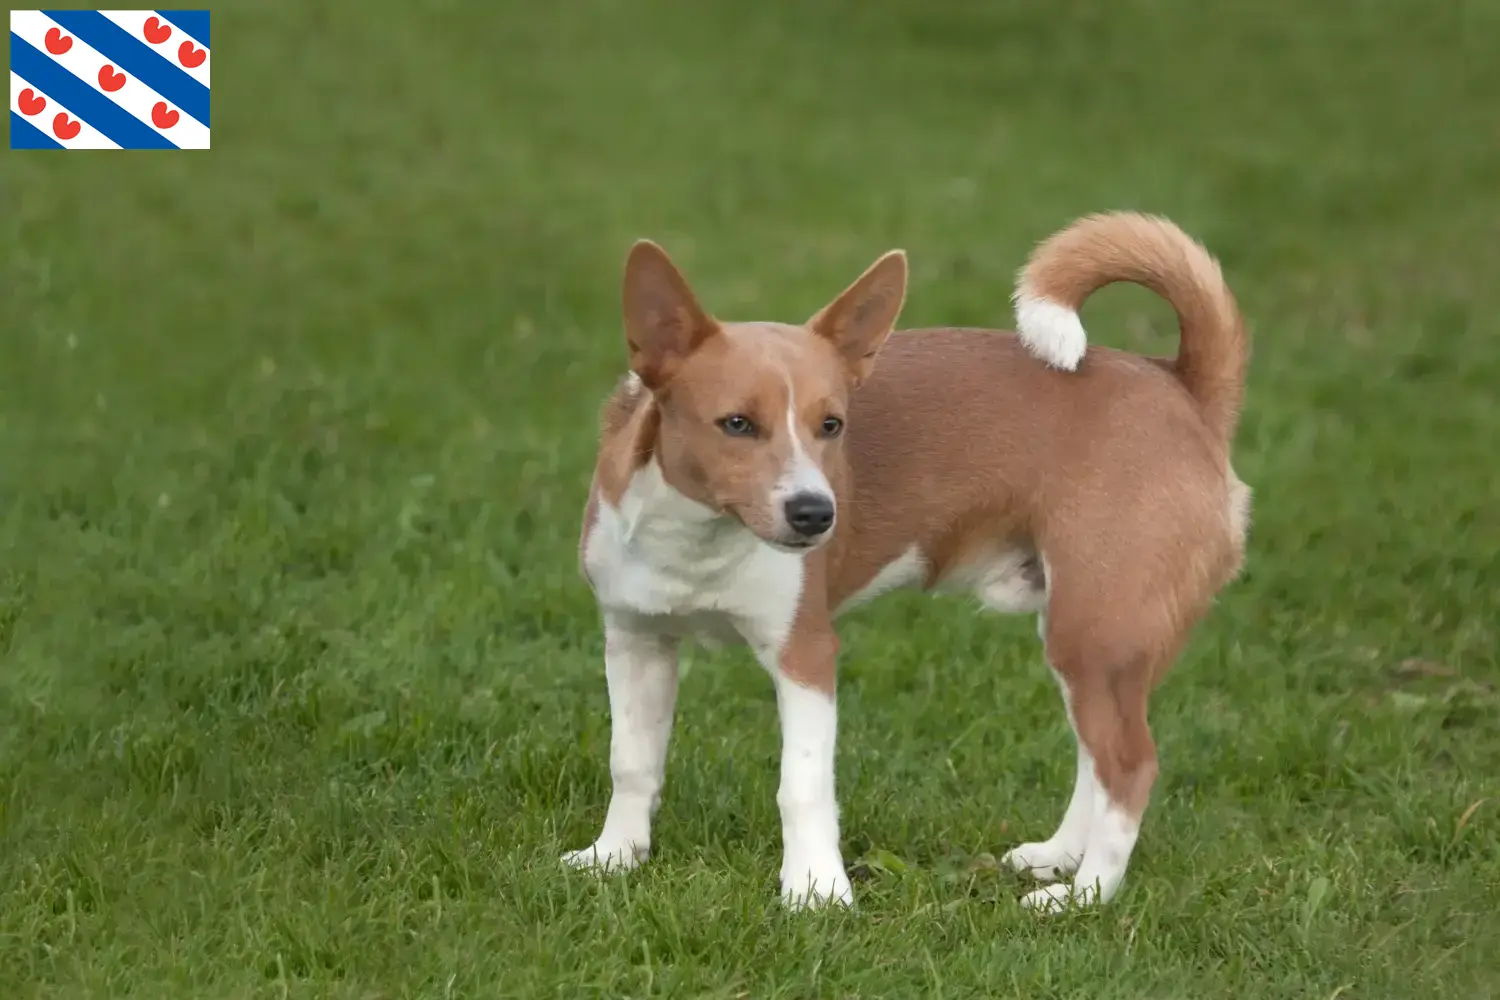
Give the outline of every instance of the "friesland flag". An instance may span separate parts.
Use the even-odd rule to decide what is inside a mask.
[[[37,10],[10,12],[10,145],[12,149],[208,149],[210,145],[210,16],[208,10]]]

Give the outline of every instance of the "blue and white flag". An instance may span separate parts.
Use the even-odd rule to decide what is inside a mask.
[[[208,149],[210,145],[210,16],[208,10],[45,10],[10,12],[10,143],[11,149]]]

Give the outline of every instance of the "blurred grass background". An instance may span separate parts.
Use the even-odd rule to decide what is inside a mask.
[[[1368,997],[1499,996],[1500,810],[1500,556],[1500,358],[1494,317],[1500,313],[1500,4],[1189,2],[1182,0],[696,2],[252,4],[215,4],[215,148],[206,155],[3,153],[0,168],[0,992],[7,997]],[[1071,741],[1028,622],[980,616],[966,603],[897,595],[846,623],[838,780],[861,911],[790,919],[777,909],[776,724],[768,682],[744,655],[692,656],[653,862],[634,877],[600,884],[563,872],[556,855],[593,837],[607,798],[608,719],[598,629],[574,550],[599,401],[623,367],[617,275],[631,239],[662,241],[721,316],[801,320],[891,245],[910,251],[914,276],[904,325],[1010,325],[1010,279],[1032,244],[1078,214],[1115,207],[1166,213],[1218,253],[1253,328],[1256,356],[1235,466],[1258,492],[1249,571],[1223,598],[1153,705],[1163,773],[1124,895],[1105,911],[1041,923],[1016,908],[1020,883],[994,874],[991,854],[1052,831],[1072,782]],[[1085,317],[1097,342],[1170,352],[1170,315],[1144,291],[1104,293]]]

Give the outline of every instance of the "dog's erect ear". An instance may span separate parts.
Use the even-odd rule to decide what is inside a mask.
[[[856,384],[867,378],[873,369],[876,354],[892,330],[903,307],[907,284],[908,268],[905,252],[893,249],[874,262],[857,280],[809,321],[808,326],[814,332],[830,340],[843,356]]]
[[[648,388],[658,389],[670,379],[682,362],[706,339],[717,332],[718,324],[701,307],[686,281],[663,249],[649,240],[640,240],[632,247],[625,264],[623,284],[623,311],[630,367]]]

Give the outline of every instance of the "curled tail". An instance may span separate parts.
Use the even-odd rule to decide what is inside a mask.
[[[1086,298],[1101,287],[1119,281],[1139,283],[1166,299],[1176,311],[1180,327],[1180,348],[1172,369],[1224,441],[1229,441],[1235,429],[1243,397],[1249,348],[1243,321],[1218,264],[1206,249],[1165,218],[1122,212],[1083,217],[1038,245],[1020,274],[1014,299],[1019,336],[1033,354],[1054,367],[1073,371],[1083,359],[1087,339],[1078,314]]]

